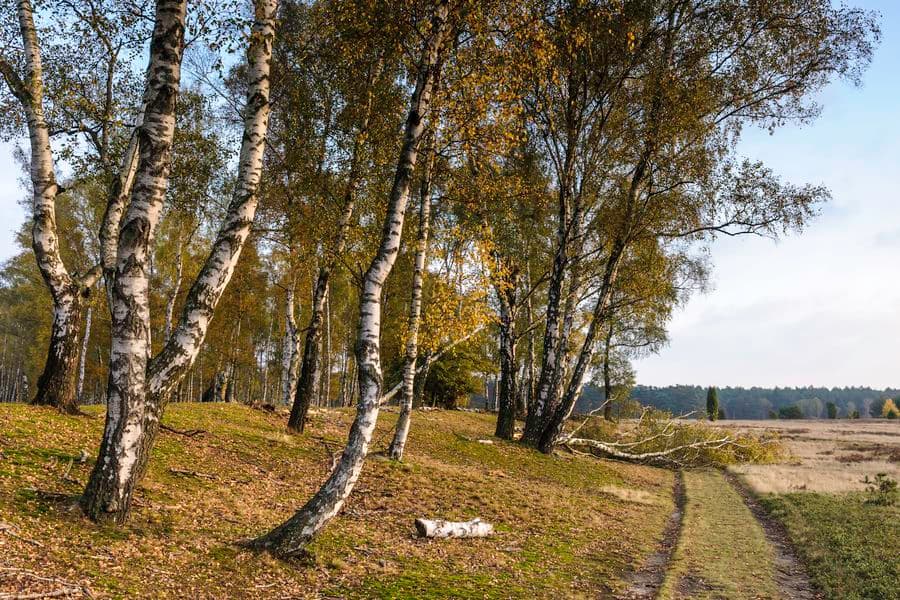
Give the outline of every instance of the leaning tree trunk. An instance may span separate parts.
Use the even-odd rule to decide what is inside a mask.
[[[409,111],[404,128],[404,138],[390,195],[379,248],[365,275],[360,300],[360,316],[357,333],[356,356],[358,369],[359,397],[356,416],[349,433],[347,444],[339,461],[326,481],[313,497],[289,520],[253,542],[254,547],[264,548],[279,556],[288,557],[297,556],[322,527],[339,512],[354,486],[362,469],[379,413],[383,383],[380,356],[381,298],[385,282],[393,267],[399,248],[412,175],[416,164],[418,146],[424,130],[424,116],[429,110],[432,94],[448,39],[448,1],[442,0],[433,15],[430,32],[425,40]]]
[[[136,481],[136,467],[151,445],[145,433],[149,421],[157,420],[160,416],[147,401],[147,366],[150,349],[149,278],[151,241],[161,212],[170,166],[170,158],[175,126],[175,108],[180,86],[180,72],[184,43],[186,0],[157,0],[155,21],[145,95],[145,115],[139,131],[140,151],[131,200],[125,212],[117,243],[116,269],[112,284],[110,373],[107,388],[108,407],[105,429],[98,458],[83,496],[83,508],[90,519],[124,521]]]
[[[33,194],[32,205],[32,248],[42,277],[50,293],[53,304],[53,322],[47,358],[38,382],[33,404],[50,405],[70,414],[78,412],[76,384],[79,333],[84,302],[100,273],[99,269],[93,269],[80,278],[70,275],[61,257],[56,223],[55,200],[60,191],[56,181],[48,126],[44,116],[42,58],[30,0],[18,0],[17,15],[24,50],[26,73],[24,79],[20,78],[12,65],[0,59],[0,73],[25,112],[30,144],[30,176]]]
[[[225,220],[208,256],[186,298],[179,323],[157,356],[149,361],[148,262],[153,235],[165,193],[174,125],[174,110],[180,84],[180,68],[183,49],[186,0],[157,0],[156,20],[150,54],[144,118],[140,127],[140,156],[131,199],[119,236],[113,298],[112,346],[106,426],[98,458],[84,494],[83,506],[90,519],[124,521],[127,516],[134,487],[145,469],[167,399],[196,359],[217,305],[232,276],[255,215],[269,113],[269,76],[277,0],[256,0],[255,18],[248,51],[247,98],[237,180]]]
[[[398,461],[402,460],[409,430],[414,394],[414,385],[418,352],[418,335],[422,302],[422,294],[428,248],[431,205],[431,180],[434,162],[434,150],[430,147],[420,191],[419,224],[407,332],[407,337],[400,395],[400,410],[394,436],[388,451],[390,458]]]
[[[355,208],[357,192],[362,180],[363,170],[363,152],[367,137],[374,98],[374,84],[381,71],[381,62],[378,61],[370,74],[366,92],[366,105],[354,143],[347,183],[344,191],[343,208],[338,224],[337,233],[327,257],[318,272],[312,301],[310,321],[307,327],[299,378],[288,423],[288,429],[302,433],[305,428],[309,407],[319,387],[321,376],[321,366],[320,361],[322,330],[330,277],[338,259],[344,252]]]

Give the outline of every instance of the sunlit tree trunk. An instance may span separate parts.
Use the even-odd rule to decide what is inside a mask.
[[[430,148],[420,191],[419,221],[410,306],[408,318],[407,336],[400,394],[400,411],[395,428],[395,433],[389,449],[389,456],[395,460],[402,460],[410,426],[410,422],[414,396],[414,385],[418,352],[418,335],[422,302],[422,292],[427,260],[431,205],[431,183],[434,161],[434,151]]]
[[[225,219],[208,256],[186,298],[179,323],[156,357],[148,361],[149,344],[148,265],[153,234],[161,209],[167,181],[184,40],[186,0],[157,0],[155,25],[150,54],[144,116],[139,132],[140,157],[131,198],[118,239],[115,281],[113,287],[112,332],[107,419],[99,456],[83,496],[83,506],[90,519],[122,522],[127,516],[133,491],[146,466],[166,401],[197,357],[216,306],[232,276],[255,215],[269,113],[269,76],[277,1],[256,0],[255,17],[248,53],[247,96],[237,181]]]
[[[298,383],[299,365],[299,336],[297,328],[295,313],[295,283],[292,282],[290,288],[286,291],[285,308],[285,329],[282,347],[281,396],[283,405],[290,405],[294,397]]]
[[[87,312],[80,356],[80,361],[76,396],[79,404],[83,403],[83,396],[85,372],[90,336],[91,332],[93,307],[88,307]]]
[[[338,513],[356,483],[366,457],[379,412],[383,384],[380,355],[381,299],[384,285],[398,255],[411,180],[417,159],[417,150],[425,127],[424,118],[431,105],[432,93],[449,36],[448,2],[444,0],[439,3],[432,18],[431,29],[424,42],[409,112],[404,128],[404,138],[390,194],[379,248],[364,277],[361,295],[356,347],[359,393],[356,416],[349,433],[347,444],[339,461],[326,481],[309,501],[290,519],[254,542],[255,546],[265,548],[278,556],[297,556],[321,528]]]

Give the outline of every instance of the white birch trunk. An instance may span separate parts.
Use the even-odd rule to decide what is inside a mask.
[[[449,40],[448,1],[442,0],[436,7],[418,66],[416,83],[404,129],[404,138],[390,195],[379,248],[365,275],[360,301],[360,318],[358,327],[356,351],[359,386],[359,397],[356,416],[349,433],[347,444],[336,467],[316,494],[289,520],[254,542],[255,546],[265,548],[279,556],[296,556],[325,524],[339,512],[354,486],[361,472],[378,416],[383,386],[380,356],[381,298],[385,282],[393,267],[399,248],[411,180],[416,163],[418,146],[424,131],[424,118],[430,107],[433,88],[437,80],[439,67]]]
[[[149,281],[150,257],[154,232],[159,220],[167,184],[175,125],[175,108],[180,87],[181,61],[183,51],[186,0],[157,0],[155,21],[144,100],[145,114],[138,132],[140,153],[130,203],[124,215],[117,242],[115,276],[112,285],[110,370],[107,391],[107,419],[99,456],[91,475],[83,499],[84,510],[91,519],[125,521],[140,464],[150,445],[145,434],[150,423],[158,420],[158,413],[147,399],[147,366],[150,347]]]
[[[79,404],[83,403],[83,391],[85,375],[85,369],[87,358],[92,322],[92,307],[89,306],[87,311],[81,350],[77,389],[77,400]]]
[[[493,525],[483,522],[479,519],[475,519],[467,522],[453,522],[441,520],[432,520],[420,518],[415,520],[415,526],[419,537],[443,539],[446,538],[478,538],[490,536],[494,532]]]
[[[414,385],[418,352],[418,337],[422,300],[422,293],[428,249],[431,205],[431,182],[434,160],[434,149],[430,148],[420,193],[419,223],[407,332],[407,338],[400,396],[400,412],[395,428],[395,433],[388,452],[391,458],[398,461],[402,459],[409,431],[414,392]]]
[[[198,354],[217,303],[229,281],[255,215],[269,109],[269,74],[277,2],[273,0],[257,0],[248,56],[248,92],[237,184],[225,221],[207,259],[187,297],[180,321],[158,356],[148,362],[149,341],[148,268],[153,235],[164,197],[174,125],[174,107],[180,84],[180,70],[184,39],[186,0],[157,0],[156,24],[151,48],[144,116],[139,133],[140,157],[131,197],[118,238],[116,272],[113,290],[113,328],[107,422],[99,457],[83,498],[86,513],[95,520],[113,519],[120,522],[126,518],[134,486],[144,470],[165,403]]]
[[[42,278],[50,293],[53,303],[53,321],[47,357],[43,371],[39,378],[34,403],[54,406],[65,412],[78,412],[76,383],[78,348],[78,335],[82,318],[83,302],[100,273],[98,269],[91,270],[81,278],[71,277],[61,258],[56,222],[55,201],[59,191],[54,172],[54,160],[50,143],[49,129],[44,116],[42,57],[30,0],[18,0],[17,17],[24,50],[26,74],[22,80],[11,65],[0,58],[0,72],[25,112],[30,144],[30,178],[32,186],[32,247]]]
[[[312,298],[310,321],[306,331],[299,379],[288,423],[288,429],[300,432],[304,430],[309,406],[320,383],[321,374],[319,357],[321,344],[321,332],[326,298],[329,287],[330,276],[339,257],[343,254],[355,208],[357,194],[363,172],[363,148],[367,138],[374,98],[374,85],[381,72],[382,64],[379,60],[374,67],[367,83],[365,110],[354,143],[347,183],[344,193],[344,206],[338,223],[337,234],[327,257],[318,272]]]
[[[283,341],[281,387],[282,403],[286,406],[290,405],[294,398],[298,383],[299,360],[300,344],[295,315],[294,283],[286,293],[285,320],[285,331]]]

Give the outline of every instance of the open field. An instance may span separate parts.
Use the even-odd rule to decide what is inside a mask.
[[[878,473],[886,473],[895,479],[900,479],[900,422],[884,420],[811,420],[729,421],[716,421],[715,426],[760,434],[775,433],[789,455],[789,460],[780,465],[740,465],[731,469],[739,473],[757,493],[785,493],[801,491],[830,492],[864,491],[865,486],[862,482],[865,476],[871,477]]]
[[[729,468],[742,478],[760,498],[769,513],[783,524],[812,581],[826,598],[845,600],[865,599],[880,600],[900,598],[900,564],[897,560],[900,536],[900,505],[882,506],[872,503],[862,479],[884,473],[894,479],[900,479],[900,422],[878,420],[830,420],[774,421],[721,421],[716,425],[737,430],[776,433],[789,454],[785,463],[773,465],[740,465]]]

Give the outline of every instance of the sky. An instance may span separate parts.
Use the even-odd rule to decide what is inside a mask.
[[[861,386],[900,388],[900,240],[900,3],[895,0],[856,0],[848,3],[882,12],[882,41],[860,88],[837,81],[822,93],[823,115],[812,125],[780,129],[774,133],[749,131],[740,145],[741,154],[763,161],[790,183],[824,184],[834,197],[804,232],[777,241],[750,237],[717,240],[710,250],[714,267],[710,291],[689,300],[676,314],[670,326],[670,343],[656,355],[636,361],[637,380],[644,385],[688,384],[726,386]],[[20,167],[12,160],[13,145],[0,143],[0,261],[15,253],[13,235],[26,216],[17,201],[23,196]]]

